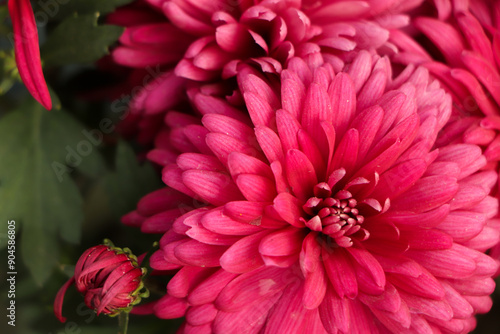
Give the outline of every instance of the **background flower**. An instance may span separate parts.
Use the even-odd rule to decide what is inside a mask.
[[[157,121],[155,115],[176,107],[183,97],[182,91],[186,80],[192,80],[191,85],[202,85],[214,95],[236,100],[238,95],[237,86],[234,80],[241,62],[252,63],[266,73],[279,73],[292,57],[297,56],[317,65],[326,57],[338,72],[343,66],[345,60],[350,62],[359,50],[368,50],[382,54],[395,52],[396,47],[389,41],[389,31],[401,29],[408,24],[409,18],[405,13],[418,6],[422,1],[396,1],[344,2],[322,1],[317,2],[303,1],[280,1],[268,0],[253,2],[212,1],[196,2],[188,0],[138,2],[118,10],[110,18],[109,22],[126,26],[125,32],[120,39],[120,45],[112,53],[114,60],[119,64],[136,68],[141,68],[162,65],[166,72],[136,97],[131,105],[129,118],[125,123],[130,133],[136,133],[145,145],[151,141],[151,132],[156,133],[151,125]],[[164,14],[164,19],[160,18],[160,13]],[[168,70],[175,68],[174,74]]]
[[[450,143],[469,143],[479,145],[489,163],[486,167],[498,171],[498,162],[500,158],[500,138],[499,134],[500,124],[500,5],[499,1],[490,1],[474,0],[469,3],[456,1],[434,2],[435,10],[423,7],[418,15],[413,20],[412,25],[421,33],[414,36],[414,41],[397,31],[390,39],[401,48],[401,52],[392,58],[397,61],[420,64],[428,68],[431,74],[438,79],[453,98],[453,110],[451,118],[437,141],[438,146],[446,145]],[[487,224],[494,229],[500,229],[499,219],[494,219]],[[490,252],[495,258],[500,259],[500,244]]]

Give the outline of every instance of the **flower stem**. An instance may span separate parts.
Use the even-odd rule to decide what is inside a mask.
[[[119,330],[118,334],[127,334],[129,318],[129,312],[120,312],[119,317],[118,315],[119,326]]]

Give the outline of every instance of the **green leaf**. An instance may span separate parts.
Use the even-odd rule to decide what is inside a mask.
[[[0,95],[5,94],[16,82],[20,80],[19,75],[16,64],[13,50],[5,51],[0,51]]]
[[[93,148],[94,153],[81,150],[87,140],[83,133],[84,127],[66,113],[56,110],[48,112],[36,103],[30,100],[25,107],[9,113],[0,119],[0,204],[0,218],[16,221],[16,232],[22,231],[17,234],[16,250],[20,250],[23,260],[31,272],[36,282],[41,285],[48,279],[59,257],[59,235],[64,240],[71,243],[79,242],[83,217],[82,199],[78,188],[69,175],[77,168],[90,174],[105,168],[97,149]],[[0,249],[6,246],[6,223],[1,223],[0,228]],[[67,149],[73,150],[74,155]]]
[[[106,176],[103,182],[109,198],[109,202],[113,215],[118,218],[134,209],[141,197],[150,192],[162,186],[158,176],[150,163],[146,162],[141,165],[138,161],[136,156],[131,148],[124,142],[120,142],[117,148],[115,160],[115,171]]]
[[[120,38],[125,28],[111,25],[98,25],[97,20],[100,14],[96,13],[87,15],[68,17],[58,26],[54,30],[49,36],[42,48],[42,57],[44,64],[48,66],[73,64],[78,63],[90,63],[96,61],[109,52],[108,47]]]
[[[55,10],[50,11],[58,14],[54,14],[56,18],[61,18],[75,13],[82,14],[89,14],[93,13],[98,12],[102,14],[109,13],[115,10],[116,7],[122,6],[132,2],[133,0],[73,0],[66,3],[68,4],[58,6],[57,11]]]
[[[5,22],[9,16],[9,14],[7,6],[4,6],[0,5],[0,22],[3,24],[0,24],[0,35],[7,35],[7,34],[12,32],[11,25],[9,24],[10,25],[5,24]]]

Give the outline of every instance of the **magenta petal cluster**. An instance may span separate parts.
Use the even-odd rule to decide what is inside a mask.
[[[171,108],[177,108],[183,97],[181,93],[187,80],[200,85],[207,85],[214,95],[221,96],[239,95],[233,79],[238,73],[239,63],[250,63],[260,68],[261,72],[279,74],[293,56],[300,57],[308,62],[318,63],[327,58],[337,72],[361,50],[367,50],[384,54],[394,53],[397,47],[389,41],[390,32],[407,26],[410,20],[407,13],[422,3],[422,0],[404,1],[399,0],[383,1],[321,1],[279,0],[240,1],[222,0],[209,1],[173,0],[151,0],[132,4],[113,13],[110,22],[127,27],[120,39],[120,44],[112,53],[113,58],[118,64],[135,68],[149,68],[161,65],[166,72],[153,84],[145,85],[130,107],[130,115],[126,125],[138,124],[136,131],[142,142],[148,143],[152,141],[151,123],[155,123],[155,115],[162,114]],[[172,69],[177,77],[173,80]]]
[[[49,91],[42,72],[37,29],[34,14],[29,0],[9,0],[8,5],[9,13],[12,20],[14,36],[15,57],[20,76],[29,91],[34,98],[48,110],[52,109],[52,103]]]
[[[460,1],[448,2],[436,2],[438,17],[423,15],[415,18],[411,24],[435,45],[435,49],[428,53],[418,44],[399,34],[393,36],[391,41],[400,46],[401,51],[393,60],[407,63],[419,63],[426,67],[443,85],[453,98],[454,108],[452,118],[438,141],[440,145],[452,142],[462,142],[476,144],[484,147],[484,153],[488,161],[497,162],[500,158],[500,138],[498,134],[500,126],[500,2],[494,1],[473,0],[469,3]]]
[[[167,114],[166,119],[172,126],[157,138],[157,147],[149,157],[163,165],[163,181],[170,187],[152,194],[142,200],[137,211],[125,217],[125,222],[153,232],[165,232],[160,241],[160,249],[151,257],[151,266],[157,270],[177,270],[167,287],[167,295],[147,308],[160,318],[187,318],[180,332],[189,333],[403,333],[467,333],[475,327],[475,314],[487,312],[491,306],[490,294],[496,286],[491,278],[499,265],[484,252],[499,241],[499,233],[487,224],[497,214],[498,200],[489,195],[497,180],[497,172],[482,169],[488,162],[477,145],[455,142],[435,149],[436,139],[451,115],[452,100],[423,67],[409,66],[394,78],[388,58],[360,51],[341,72],[330,63],[307,62],[300,58],[291,58],[277,81],[244,64],[238,70],[238,82],[247,110],[242,112],[220,99],[200,94],[193,97],[195,107],[203,116],[200,123],[196,118],[174,112]],[[177,210],[187,212],[179,216],[174,207],[162,208],[173,200],[178,201]]]
[[[413,20],[412,25],[436,47],[425,49],[415,41],[398,32],[391,35],[391,42],[400,47],[400,52],[393,57],[394,62],[416,63],[426,67],[434,77],[440,80],[441,84],[453,98],[453,107],[452,116],[437,141],[437,147],[451,143],[467,143],[479,145],[488,161],[488,168],[498,171],[498,162],[500,158],[500,1],[472,0],[470,1],[435,1],[435,12],[423,12]],[[499,219],[489,221],[488,226],[496,230],[500,229]],[[500,243],[490,252],[495,258],[500,259]]]
[[[92,247],[87,250],[82,254],[75,267],[75,275],[62,286],[57,295],[54,302],[54,312],[56,316],[61,322],[67,321],[62,315],[62,309],[64,296],[68,288],[74,283],[77,289],[84,297],[85,304],[99,315],[101,313],[112,316],[117,315],[123,311],[129,312],[133,305],[137,304],[141,301],[141,297],[146,297],[150,294],[146,291],[141,291],[144,286],[142,279],[145,273],[145,269],[139,267],[136,257],[130,253],[129,249],[122,249],[114,247],[108,240],[105,244]]]

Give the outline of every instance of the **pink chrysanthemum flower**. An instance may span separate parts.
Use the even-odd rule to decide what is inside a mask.
[[[419,5],[423,0],[405,1],[398,0],[386,1],[315,1],[281,0],[240,1],[222,0],[210,1],[172,0],[146,0],[118,10],[110,19],[111,23],[118,24],[122,23],[127,27],[112,55],[117,63],[136,68],[153,67],[161,63],[166,71],[153,82],[147,85],[131,103],[128,126],[139,122],[139,127],[150,130],[156,114],[162,113],[175,106],[185,96],[181,93],[187,79],[203,84],[225,86],[211,91],[220,96],[233,96],[237,87],[230,78],[237,76],[239,62],[254,63],[265,73],[279,73],[291,57],[298,56],[312,63],[326,57],[337,71],[360,50],[369,50],[381,53],[394,52],[395,46],[388,42],[389,30],[401,28],[409,23],[409,17],[403,13]],[[147,130],[138,129],[139,134]],[[146,139],[152,136],[143,135]]]
[[[441,83],[453,97],[454,107],[451,120],[440,137],[438,145],[461,142],[476,144],[484,147],[484,154],[488,161],[497,162],[500,157],[500,1],[472,0],[470,1],[435,1],[438,18],[421,16],[414,19],[413,23],[436,47],[428,53],[419,45],[397,32],[391,40],[401,47],[401,52],[394,56],[394,60],[406,63],[418,63],[428,68],[432,75],[439,79]]]
[[[425,11],[413,21],[413,25],[426,36],[429,41],[434,44],[434,48],[427,47],[429,52],[397,30],[391,35],[391,41],[401,48],[400,53],[394,55],[393,60],[405,63],[416,63],[425,66],[441,83],[453,97],[453,110],[451,118],[438,139],[437,145],[442,146],[451,143],[469,143],[481,146],[485,156],[489,163],[488,167],[497,170],[500,156],[500,1],[471,0],[469,1],[434,1],[437,19]],[[489,220],[489,226],[500,231],[500,219]],[[492,250],[491,255],[500,260],[500,243]]]
[[[344,71],[336,73],[330,63],[313,67],[294,57],[279,81],[266,79],[248,66],[239,69],[238,81],[248,109],[249,117],[217,99],[201,105],[202,125],[190,119],[167,132],[164,138],[179,154],[174,164],[166,164],[162,178],[167,185],[191,198],[192,210],[175,219],[156,220],[156,227],[167,231],[160,241],[160,249],[150,259],[155,270],[179,270],[167,285],[167,295],[139,312],[151,311],[161,318],[187,317],[182,333],[370,333],[466,333],[475,327],[474,314],[489,311],[494,283],[490,276],[497,270],[497,263],[483,252],[498,241],[499,234],[484,224],[497,213],[498,201],[488,194],[498,178],[494,171],[479,171],[487,163],[479,147],[471,144],[453,144],[434,150],[436,137],[447,121],[451,111],[451,99],[428,74],[427,70],[410,66],[393,80],[388,59],[361,52]],[[151,155],[165,163],[173,160],[172,151],[159,148]],[[160,193],[143,200],[142,206],[159,210]],[[146,220],[136,219],[138,226]]]

